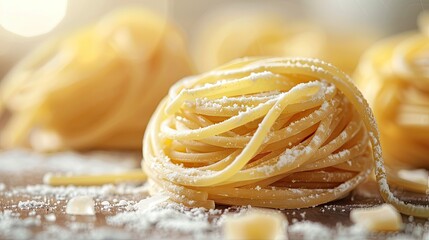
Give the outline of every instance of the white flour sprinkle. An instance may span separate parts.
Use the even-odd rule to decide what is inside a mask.
[[[48,204],[42,201],[28,200],[26,201],[19,201],[18,206],[21,209],[31,209],[40,208],[45,206],[48,205]]]
[[[24,219],[20,219],[15,216],[10,210],[5,210],[0,216],[0,235],[9,239],[30,239],[32,236],[32,231],[28,228],[35,227],[42,225],[40,219],[31,217]]]
[[[288,228],[289,233],[295,234],[302,235],[303,239],[307,240],[326,239],[331,239],[333,234],[333,233],[330,229],[326,227],[321,224],[307,221],[302,221],[304,222],[297,222]],[[311,231],[307,230],[311,229]]]
[[[217,228],[210,224],[209,219],[210,212],[200,208],[189,209],[181,205],[174,203],[166,203],[164,196],[156,196],[145,199],[134,205],[134,211],[120,213],[114,216],[106,218],[106,220],[109,225],[125,227],[125,229],[137,232],[141,234],[149,233],[155,229],[162,230],[161,232],[169,234],[173,232],[191,234],[194,238],[199,239],[203,237],[207,239],[215,239],[219,238],[219,233],[216,233]]]
[[[67,224],[67,227],[61,227],[56,225],[46,224],[48,225],[42,224],[41,218],[35,217],[30,217],[23,219],[19,218],[9,210],[6,210],[2,213],[0,213],[0,239],[34,239],[38,240],[49,239],[56,239],[61,240],[65,239],[82,240],[91,239],[95,240],[108,239],[134,239],[131,234],[119,229],[113,229],[104,227],[100,228],[94,228],[91,224],[85,223],[81,224],[77,223],[71,223]],[[46,221],[53,222],[56,220],[55,215],[49,214],[45,216]],[[34,232],[31,230],[35,228],[42,228],[42,230]]]
[[[299,239],[309,240],[328,239],[367,239],[367,233],[364,229],[360,227],[355,225],[348,227],[343,226],[339,224],[334,228],[330,228],[319,223],[308,221],[303,221],[301,222],[295,222],[290,226],[288,230],[289,234],[295,237],[300,236]]]
[[[85,174],[121,172],[139,167],[139,161],[140,157],[138,154],[103,152],[94,152],[86,154],[81,154],[74,152],[57,153],[52,155],[37,153],[21,149],[0,152],[0,172],[16,173],[26,171],[35,171],[39,170],[44,171],[67,172]],[[117,160],[121,158],[121,162]]]
[[[147,194],[147,188],[143,186],[141,187],[136,187],[135,185],[127,184],[114,185],[110,184],[105,185],[101,186],[79,187],[75,186],[61,186],[55,187],[39,184],[41,185],[28,185],[24,187],[16,187],[6,192],[7,196],[9,193],[10,195],[23,194],[35,196],[53,196],[59,199],[63,199],[77,196],[82,195],[86,195],[94,197],[97,196],[103,196],[117,194]]]

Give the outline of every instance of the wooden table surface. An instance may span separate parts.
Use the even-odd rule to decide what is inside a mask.
[[[43,174],[52,170],[52,159],[48,161],[38,159],[37,168],[28,168],[29,159],[22,162],[22,171],[17,163],[14,168],[8,167],[8,161],[20,161],[20,159],[1,159],[4,154],[0,152],[0,211],[0,239],[48,239],[52,238],[61,239],[144,239],[171,238],[182,239],[197,238],[193,235],[188,233],[158,229],[154,226],[150,231],[136,231],[136,227],[131,228],[126,226],[114,226],[108,223],[106,219],[119,213],[129,211],[123,207],[114,204],[108,209],[104,209],[101,203],[107,201],[114,203],[115,199],[136,202],[147,197],[148,193],[144,191],[133,193],[127,192],[123,193],[105,192],[99,194],[95,190],[96,216],[70,216],[65,213],[65,207],[68,200],[73,194],[55,194],[51,191],[43,192],[42,180]],[[289,221],[289,229],[296,224],[301,224],[305,221],[311,221],[308,231],[312,232],[312,226],[316,227],[325,226],[324,230],[331,230],[332,237],[340,237],[337,232],[352,225],[349,219],[350,209],[373,206],[382,203],[375,182],[368,181],[357,188],[346,198],[317,207],[305,209],[287,210],[282,210]],[[411,218],[407,216],[403,216],[405,227],[403,231],[396,233],[381,233],[364,235],[350,231],[345,235],[350,239],[384,239],[388,238],[401,239],[416,239],[429,238],[429,223],[428,219]],[[399,195],[403,200],[426,204],[429,202],[428,196],[410,193],[395,189],[395,193]],[[288,231],[289,239],[303,239],[317,237],[297,231]],[[207,239],[221,237],[221,228],[214,225],[212,230],[207,232]],[[94,162],[85,167],[85,154],[81,154],[83,161],[77,161],[75,165],[82,164],[82,168],[94,166]],[[46,203],[41,206],[32,206],[27,200]],[[211,221],[223,215],[218,213],[211,216]],[[223,211],[229,207],[226,206],[217,206]],[[120,156],[117,160],[118,166],[122,164]],[[62,189],[49,188],[59,192],[66,190]],[[235,211],[238,209],[231,207],[229,211]],[[134,166],[138,167],[139,163],[137,159]],[[130,184],[129,188],[138,187]],[[29,153],[28,158],[34,157]],[[35,192],[37,187],[42,189]],[[133,167],[132,163],[126,167]],[[54,215],[55,219],[48,218]],[[98,160],[98,164],[103,163]]]

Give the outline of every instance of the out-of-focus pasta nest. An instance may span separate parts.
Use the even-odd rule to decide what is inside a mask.
[[[38,150],[47,151],[65,149],[91,149],[95,148],[124,149],[139,149],[148,119],[161,98],[175,81],[192,73],[188,54],[181,33],[163,17],[142,9],[133,10],[125,9],[107,16],[95,24],[80,30],[73,34],[48,42],[32,53],[12,70],[3,81],[1,87],[0,113],[9,110],[11,116],[1,132],[1,139],[3,147],[25,146],[29,145]]]

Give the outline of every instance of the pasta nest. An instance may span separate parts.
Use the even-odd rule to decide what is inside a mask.
[[[427,171],[420,169],[419,173],[424,175],[419,179],[415,180],[401,176],[402,169],[424,168],[429,169],[429,75],[428,71],[429,63],[427,55],[429,51],[429,15],[422,14],[419,21],[420,31],[406,33],[383,40],[368,50],[362,58],[355,74],[355,78],[374,110],[380,129],[380,135],[389,174],[389,181],[409,190],[422,193],[428,191]]]
[[[170,196],[172,200],[191,207],[213,208],[214,204],[247,205],[275,208],[300,208],[314,206],[344,197],[370,174],[374,162],[382,196],[403,212],[416,215],[429,213],[426,207],[408,206],[394,197],[387,185],[376,123],[366,101],[347,76],[331,65],[316,59],[294,58],[247,58],[237,60],[209,72],[181,80],[171,88],[167,97],[163,99],[151,119],[145,134],[143,150],[144,158],[142,165],[149,178],[152,194],[162,192]]]
[[[423,14],[420,19],[420,32],[406,33],[383,40],[368,50],[361,60],[356,72],[355,77],[363,92],[372,106],[380,127],[381,141],[384,151],[386,160],[391,166],[407,168],[414,167],[420,167],[429,168],[429,40],[429,16]]]
[[[143,9],[124,9],[106,16],[95,24],[69,35],[52,40],[43,45],[20,62],[3,80],[0,90],[0,114],[9,111],[10,117],[1,133],[2,147],[30,146],[40,151],[53,151],[67,149],[141,149],[141,140],[151,112],[155,109],[158,102],[167,92],[172,83],[193,72],[184,40],[178,29],[161,16]]]
[[[370,34],[356,29],[353,33],[341,33],[328,31],[321,26],[313,22],[298,21],[290,19],[286,19],[283,15],[273,12],[252,11],[240,8],[234,11],[230,9],[215,12],[204,19],[195,35],[194,54],[196,65],[200,71],[206,71],[237,58],[253,56],[306,57],[318,58],[332,63],[347,73],[352,73],[356,66],[363,51],[371,44],[374,37]]]

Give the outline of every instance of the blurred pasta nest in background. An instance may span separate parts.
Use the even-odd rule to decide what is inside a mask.
[[[10,116],[1,135],[2,145],[8,147],[24,146],[29,145],[38,150],[46,151],[66,149],[86,149],[101,148],[124,149],[140,149],[144,130],[151,114],[158,102],[167,92],[169,87],[177,80],[192,73],[191,66],[183,37],[179,31],[163,17],[142,9],[125,9],[108,15],[95,24],[68,36],[51,41],[40,47],[17,65],[6,77],[2,83],[1,90],[0,113],[10,110]]]
[[[355,75],[355,78],[372,106],[378,122],[381,133],[381,137],[385,158],[391,168],[411,168],[420,167],[429,168],[429,48],[429,15],[423,14],[419,18],[420,32],[406,33],[383,40],[367,51],[361,60]]]
[[[349,74],[353,72],[361,54],[372,42],[375,38],[371,34],[354,31],[349,33],[343,32],[330,32],[315,23],[300,20],[288,19],[273,11],[250,10],[246,12],[245,10],[221,9],[222,11],[216,11],[203,20],[196,34],[193,52],[196,66],[200,72],[206,71],[237,58],[252,56],[274,56],[307,57],[316,58],[330,62],[342,70]]]

